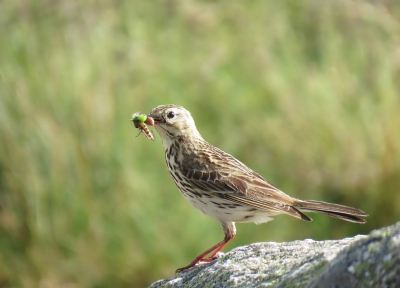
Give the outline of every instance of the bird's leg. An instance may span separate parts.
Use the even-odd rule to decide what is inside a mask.
[[[223,248],[228,242],[234,238],[234,236],[230,237],[232,238],[227,238],[225,237],[223,241],[220,242],[214,246],[213,247],[215,250],[209,257],[200,259],[199,261],[202,262],[209,262],[213,261],[213,260],[215,256],[219,251],[223,249]],[[202,256],[204,256],[208,254],[208,253],[204,255]],[[210,253],[212,251],[211,249]]]
[[[194,266],[198,263],[201,262],[211,262],[216,254],[231,240],[235,237],[236,231],[234,223],[221,223],[221,225],[224,231],[225,236],[224,239],[205,251],[199,255],[188,265],[184,267],[177,269],[176,272],[177,273],[181,272]],[[207,255],[212,252],[213,252],[210,257],[204,258]]]
[[[214,256],[235,236],[228,238],[225,235],[224,239],[205,251],[199,255],[188,265],[184,267],[177,269],[176,272],[177,273],[181,272],[194,266],[198,263],[201,262],[210,262],[212,261]],[[214,251],[211,255],[210,257],[204,258],[207,255],[212,252],[213,251]]]

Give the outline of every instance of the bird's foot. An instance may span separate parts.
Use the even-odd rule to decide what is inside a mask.
[[[198,260],[196,259],[194,259],[198,261],[194,261],[188,265],[184,267],[180,268],[176,270],[176,274],[186,270],[195,266],[198,264],[207,263],[209,263],[219,258],[224,255],[224,253],[220,251],[215,255],[211,257],[203,258]]]

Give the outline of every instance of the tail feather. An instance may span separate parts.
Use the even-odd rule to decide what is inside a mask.
[[[320,201],[310,200],[305,201],[301,200],[297,200],[293,206],[299,210],[303,212],[315,212],[324,214],[333,217],[343,220],[356,223],[366,223],[366,220],[359,217],[364,217],[369,216],[364,211],[354,208],[338,204],[329,203]]]

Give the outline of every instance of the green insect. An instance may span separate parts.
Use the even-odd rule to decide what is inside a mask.
[[[155,138],[153,134],[148,128],[145,123],[146,121],[147,123],[148,119],[147,115],[143,114],[139,114],[139,112],[134,112],[136,113],[133,113],[131,121],[133,122],[134,126],[140,130],[140,133],[137,135],[139,136],[141,132],[143,132],[147,138],[153,141],[155,140]]]

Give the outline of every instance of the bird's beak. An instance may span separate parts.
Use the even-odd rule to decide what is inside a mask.
[[[147,118],[145,123],[151,126],[153,126],[158,123],[164,122],[164,120],[161,116],[154,113],[149,112],[151,113],[147,114]]]

